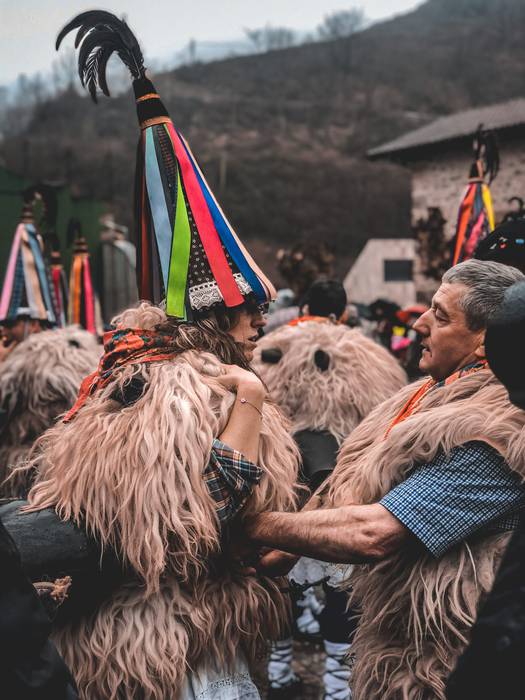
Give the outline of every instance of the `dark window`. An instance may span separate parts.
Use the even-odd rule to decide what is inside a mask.
[[[384,282],[404,282],[413,280],[413,260],[405,259],[400,260],[384,260]]]

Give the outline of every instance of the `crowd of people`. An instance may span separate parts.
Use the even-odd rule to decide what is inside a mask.
[[[277,293],[231,227],[145,72],[138,42],[125,23],[105,11],[79,14],[58,36],[79,29],[80,71],[93,94],[99,84],[106,93],[105,64],[114,49],[131,70],[141,132],[137,180],[139,304],[118,314],[100,344],[94,334],[76,327],[54,328],[49,289],[36,304],[35,290],[47,280],[40,253],[20,238],[20,265],[14,253],[9,288],[1,300],[2,354],[0,361],[0,661],[3,697],[15,700],[256,700],[262,696],[252,670],[266,661],[268,698],[302,698],[305,690],[293,668],[293,634],[301,623],[323,641],[323,700],[447,700],[521,697],[520,666],[525,639],[523,508],[525,504],[525,385],[520,368],[525,334],[524,219],[505,223],[483,239],[472,257],[448,269],[429,306],[398,307],[384,299],[360,315],[337,280],[319,279],[295,305],[287,292],[280,294],[281,308],[271,308]],[[101,50],[96,75],[88,57]]]

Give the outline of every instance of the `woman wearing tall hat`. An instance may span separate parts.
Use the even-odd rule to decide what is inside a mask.
[[[114,50],[131,71],[141,132],[138,153],[136,192],[139,306],[122,313],[115,321],[116,330],[104,335],[105,352],[97,372],[84,380],[77,402],[65,420],[45,434],[34,462],[41,476],[29,496],[31,510],[54,506],[62,517],[80,520],[107,547],[114,548],[129,573],[126,581],[94,614],[57,631],[56,641],[77,682],[81,698],[208,699],[234,700],[259,698],[248,667],[267,640],[279,636],[287,605],[280,582],[245,576],[239,557],[250,563],[239,536],[245,515],[268,509],[283,510],[293,508],[298,455],[280,411],[266,398],[264,385],[249,368],[255,345],[265,323],[263,313],[275,291],[235,234],[210,190],[188,146],[172,122],[152,83],[147,79],[138,43],[126,24],[109,13],[96,11],[80,14],[61,31],[57,44],[71,29],[78,29],[79,63],[84,82],[94,96],[98,85],[106,94],[105,65]]]

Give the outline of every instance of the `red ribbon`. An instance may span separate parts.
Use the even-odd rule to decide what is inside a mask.
[[[172,123],[168,122],[166,126],[170,135],[178,162],[181,169],[181,175],[194,219],[213,275],[217,283],[225,303],[229,307],[237,306],[243,303],[244,299],[239,290],[229,265],[220,240],[194,170],[183,145]]]

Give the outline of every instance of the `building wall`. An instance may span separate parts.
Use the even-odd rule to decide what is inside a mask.
[[[427,207],[440,207],[447,222],[445,231],[449,239],[454,235],[459,205],[466,186],[472,158],[468,151],[453,150],[449,148],[425,160],[415,161],[406,165],[412,172],[412,220],[427,216]],[[500,172],[490,187],[494,204],[496,222],[500,221],[505,213],[509,210],[508,199],[513,196],[525,197],[525,136],[500,143]]]
[[[371,239],[367,243],[344,280],[344,285],[350,301],[369,304],[379,298],[383,298],[398,303],[401,307],[416,303],[416,291],[414,281],[398,282],[386,282],[384,278],[384,260],[410,260],[415,261],[415,241],[411,239]]]

